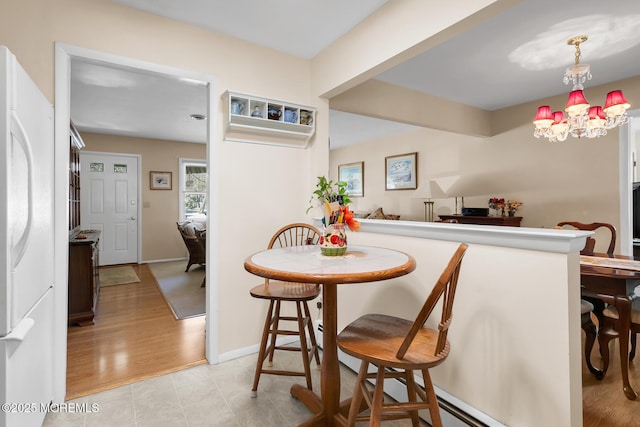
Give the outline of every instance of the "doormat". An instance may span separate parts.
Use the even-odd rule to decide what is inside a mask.
[[[140,280],[132,266],[120,266],[118,267],[101,267],[99,270],[99,274],[100,286],[109,286],[140,282]]]

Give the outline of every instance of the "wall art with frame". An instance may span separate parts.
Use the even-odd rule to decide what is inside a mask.
[[[338,166],[338,173],[339,181],[348,183],[346,189],[349,196],[352,197],[364,197],[364,162],[356,162],[354,163],[344,164]]]
[[[150,190],[172,190],[172,172],[160,171],[150,171]]]
[[[385,157],[385,190],[400,190],[417,189],[417,152]]]

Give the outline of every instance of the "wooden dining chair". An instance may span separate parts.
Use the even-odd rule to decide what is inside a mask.
[[[600,327],[605,321],[604,316],[605,304],[601,297],[594,296],[582,295],[581,302],[581,326],[585,334],[585,342],[584,353],[587,366],[590,372],[598,379],[602,379],[607,371],[595,368],[591,361],[591,353],[598,333],[591,317],[592,311],[596,316]],[[615,227],[611,224],[598,222],[592,223],[585,223],[569,221],[557,223],[560,228],[567,226],[580,230],[589,231],[593,231],[603,238],[598,239],[598,241],[606,241],[602,248],[606,248],[605,252],[609,257],[613,257],[615,248],[617,235]],[[592,256],[596,254],[596,237],[589,236],[586,240],[585,246],[580,252],[581,255]],[[604,358],[602,348],[600,345],[600,353]],[[608,240],[606,235],[608,232]]]
[[[597,222],[593,223],[584,223],[567,221],[556,224],[560,227],[569,226],[579,230],[589,231],[593,231],[596,233],[600,233],[601,231],[608,230],[609,235],[608,244],[603,245],[603,249],[606,245],[607,248],[605,253],[609,256],[613,258],[616,243],[617,235],[615,227],[608,223]],[[583,255],[593,256],[595,253],[596,238],[597,234],[596,237],[587,236],[585,247],[581,250],[580,254]],[[603,238],[598,240],[606,241],[605,240],[603,235]]]
[[[320,286],[316,284],[296,283],[277,281],[265,279],[264,283],[251,289],[250,293],[252,297],[269,300],[269,307],[264,325],[251,393],[251,397],[257,397],[257,390],[261,374],[300,376],[305,376],[308,389],[312,390],[312,385],[310,365],[315,357],[317,365],[320,365],[319,353],[308,303],[319,295],[321,291]],[[319,230],[310,225],[302,223],[295,223],[283,227],[274,234],[268,245],[268,249],[284,247],[318,244],[320,236]],[[277,350],[286,351],[297,351],[302,352],[303,372],[286,369],[273,369],[274,352]],[[278,345],[277,341],[278,335],[283,336],[298,335],[300,344],[298,347],[289,345]],[[295,304],[296,316],[287,316],[281,315],[281,304],[287,302]],[[281,321],[296,322],[297,326],[296,330],[281,329]],[[268,357],[267,366],[263,366]]]
[[[631,347],[629,354],[629,361],[635,359],[637,335],[640,331],[640,286],[638,286],[626,297],[620,297],[612,298],[604,310],[604,323],[601,328],[598,337],[599,343],[602,350],[601,352],[603,360],[603,372],[606,373],[609,363],[609,350],[608,345],[611,340],[619,337],[620,321],[619,308],[621,304],[626,304],[629,306],[630,316],[629,322]]]
[[[366,314],[347,326],[338,336],[338,345],[342,351],[362,361],[354,390],[347,422],[347,426],[353,426],[356,421],[369,420],[371,426],[379,426],[381,421],[405,418],[411,418],[413,426],[419,426],[418,410],[429,409],[432,427],[442,426],[437,400],[432,382],[430,378],[429,369],[441,364],[448,356],[450,349],[447,335],[452,319],[453,304],[462,260],[468,246],[461,243],[436,283],[419,313],[414,321],[381,314]],[[384,381],[388,378],[399,378],[407,385],[408,401],[387,403],[383,401],[384,389]],[[440,300],[442,301],[442,310],[437,329],[426,327],[425,323]],[[424,387],[420,387],[415,381],[414,373],[417,369],[422,372]],[[372,395],[368,392],[367,383],[368,378],[375,378],[375,388]],[[369,414],[359,414],[363,398],[370,410]],[[368,373],[370,363],[378,368],[375,373]]]

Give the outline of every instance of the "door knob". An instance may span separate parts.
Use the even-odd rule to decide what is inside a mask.
[[[134,220],[136,220],[136,218],[137,217],[133,216],[129,219]]]

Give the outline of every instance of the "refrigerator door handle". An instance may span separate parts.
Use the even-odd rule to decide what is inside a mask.
[[[11,133],[15,138],[23,149],[27,162],[27,174],[28,178],[27,187],[28,207],[27,220],[24,231],[16,243],[12,246],[12,270],[15,269],[20,262],[26,250],[30,233],[32,228],[33,208],[33,157],[31,149],[31,145],[28,136],[18,118],[15,111],[11,111]]]
[[[3,337],[0,337],[0,341],[7,341],[22,342],[36,322],[30,318],[23,318],[13,330],[7,335]]]

